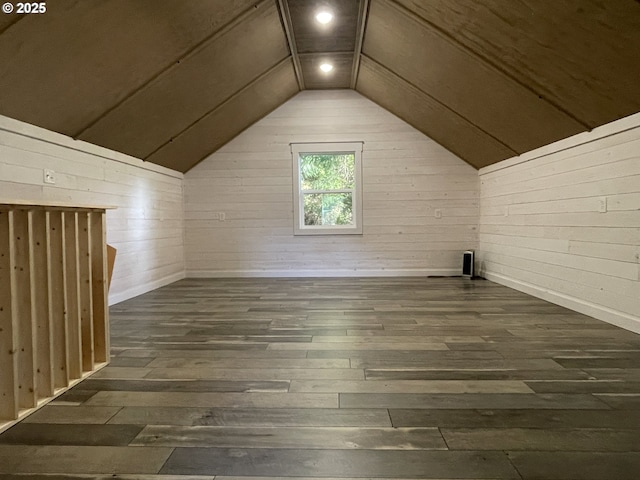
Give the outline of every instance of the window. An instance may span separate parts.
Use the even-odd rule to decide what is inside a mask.
[[[292,149],[294,180],[294,235],[339,234],[362,234],[362,205],[361,185],[362,181],[361,166],[362,142],[350,143],[291,144]]]

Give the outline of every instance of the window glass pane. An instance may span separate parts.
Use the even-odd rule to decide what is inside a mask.
[[[351,193],[319,193],[315,194],[304,194],[304,223],[306,226],[319,225],[353,225],[353,202]]]
[[[355,185],[355,153],[343,153],[335,154],[327,153],[323,154],[303,153],[300,156],[300,168],[301,186],[302,190],[322,190],[353,189]]]

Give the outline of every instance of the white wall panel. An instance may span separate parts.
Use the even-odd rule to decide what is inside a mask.
[[[621,326],[640,332],[640,114],[624,119],[480,170],[480,243],[477,261],[481,273],[489,279],[527,292]]]
[[[352,90],[304,91],[257,123],[185,175],[185,234],[188,276],[259,276],[393,275],[460,274],[462,251],[477,247],[478,201],[478,180],[476,171],[457,157],[390,113]],[[319,236],[293,236],[293,215],[292,164],[289,144],[299,142],[340,142],[363,141],[363,235]],[[435,209],[442,210],[442,218],[435,219]],[[217,219],[224,212],[225,221]]]
[[[110,293],[110,303],[124,300],[184,277],[183,175],[179,173],[118,153],[4,117],[0,117],[0,199],[40,202],[62,202],[83,205],[111,205],[118,208],[107,212],[107,242],[114,246],[118,251]],[[56,184],[52,185],[43,183],[43,169],[55,171]]]

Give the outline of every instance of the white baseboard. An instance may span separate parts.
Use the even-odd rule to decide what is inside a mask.
[[[325,270],[312,269],[310,270],[187,270],[186,278],[249,278],[253,277],[260,278],[291,278],[314,277],[386,277],[413,276],[461,276],[461,270],[453,268],[451,269],[382,269],[360,270],[329,269]]]
[[[595,318],[636,333],[640,333],[640,318],[596,304],[587,301],[579,298],[567,295],[496,273],[484,272],[483,277],[491,281],[517,290]]]
[[[164,286],[182,279],[186,278],[185,272],[182,271],[145,284],[134,287],[118,293],[109,295],[109,305],[113,305]]]

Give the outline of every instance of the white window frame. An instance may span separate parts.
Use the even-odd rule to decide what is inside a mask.
[[[294,235],[331,235],[342,234],[361,235],[363,231],[362,224],[362,160],[363,142],[339,142],[335,143],[290,143],[293,163],[293,177]],[[318,225],[304,225],[304,193],[315,193],[310,191],[302,191],[301,187],[300,166],[300,154],[327,154],[353,153],[355,157],[355,184],[354,189],[344,190],[352,193],[353,225],[332,225],[328,226]]]

